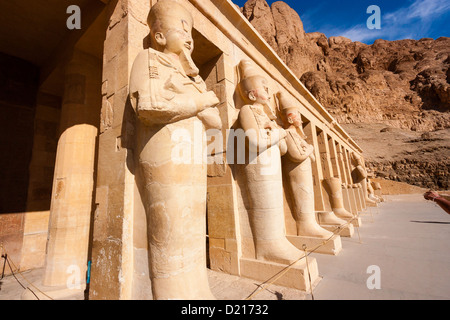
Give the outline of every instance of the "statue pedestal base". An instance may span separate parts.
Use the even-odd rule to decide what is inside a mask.
[[[378,207],[378,204],[376,203],[372,203],[367,201],[366,204],[367,207]]]
[[[287,265],[266,261],[262,261],[253,259],[241,258],[240,261],[240,276],[256,280],[261,282],[270,281],[271,278],[275,277],[286,269]],[[287,287],[292,288],[310,293],[310,284],[307,266],[306,263],[306,258],[300,260],[278,279],[273,282],[274,284]],[[322,278],[319,275],[317,262],[315,258],[308,256],[308,265],[311,278],[312,288],[314,289]]]
[[[298,236],[287,236],[287,239],[295,246],[301,250],[303,250],[303,245],[306,245],[307,250],[312,250],[323,243],[326,239],[318,238],[314,237]],[[314,252],[317,253],[333,255],[338,255],[342,249],[342,244],[341,239],[339,235],[334,235],[329,241],[315,250]]]
[[[352,237],[354,233],[354,227],[352,224],[348,224],[343,227],[341,232],[338,234],[342,237]],[[338,228],[340,226],[336,225],[330,225],[320,224],[321,227],[329,231],[336,233],[339,231]]]
[[[361,218],[359,217],[357,218],[352,221],[352,225],[355,227],[361,227],[362,223]]]

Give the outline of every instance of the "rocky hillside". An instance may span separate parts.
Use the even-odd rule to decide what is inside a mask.
[[[369,140],[373,138],[378,141],[389,128],[394,128],[406,133],[417,132],[419,136],[414,139],[419,141],[423,132],[441,131],[450,128],[450,38],[390,41],[380,39],[369,45],[342,37],[327,37],[320,32],[305,33],[302,22],[298,14],[284,2],[278,1],[269,6],[265,0],[249,0],[241,10],[246,17],[311,92],[332,115],[343,125],[347,124],[356,131],[367,132],[366,127],[370,127],[374,124],[380,124],[384,132],[374,131]],[[414,153],[410,154],[411,139],[404,141],[405,145],[397,150],[390,150],[395,156],[384,155],[384,159],[377,159],[370,155],[366,155],[368,164],[373,166],[378,175],[386,175],[385,170],[379,168],[390,168],[387,177],[431,188],[448,188],[450,177],[450,138],[444,135],[435,152],[439,153],[439,157],[433,157],[434,152],[428,153],[429,159],[440,170],[424,169],[428,160],[421,158],[424,164],[414,165]],[[408,177],[401,162],[397,165],[388,161],[413,161],[411,170],[419,172],[418,178],[406,181],[402,176]],[[373,147],[362,142],[366,137],[363,133],[357,142],[364,144],[366,150]],[[423,147],[430,141],[426,139],[416,143]]]

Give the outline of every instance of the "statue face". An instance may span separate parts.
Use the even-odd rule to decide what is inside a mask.
[[[172,28],[155,33],[155,40],[160,46],[164,48],[164,53],[173,53],[179,55],[183,52],[188,52],[192,54],[194,47],[194,43],[192,38],[191,29],[187,23],[182,19],[180,27]]]
[[[265,105],[268,105],[270,100],[270,93],[269,88],[267,82],[264,78],[260,77],[254,77],[252,85],[252,89],[249,93],[249,99],[257,103]]]
[[[302,128],[302,121],[300,112],[297,110],[289,110],[286,115],[288,122],[296,127]]]

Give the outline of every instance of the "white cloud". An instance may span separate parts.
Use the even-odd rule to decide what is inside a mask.
[[[353,41],[357,41],[364,42],[371,39],[378,38],[382,37],[383,32],[381,28],[381,30],[373,30],[369,29],[365,26],[356,26],[346,30],[343,30],[341,34],[342,36],[350,39]]]
[[[367,28],[365,24],[358,25],[347,29],[337,29],[330,30],[325,34],[334,35],[341,35],[355,41],[368,42],[380,38],[388,40],[408,39],[420,37],[424,36],[430,30],[432,22],[450,11],[450,1],[446,0],[414,0],[409,6],[401,8],[393,12],[384,12],[381,6],[381,30],[371,30]]]
[[[450,2],[447,0],[417,0],[408,8],[407,19],[419,18],[424,21],[433,19],[433,18],[442,14],[450,10]]]

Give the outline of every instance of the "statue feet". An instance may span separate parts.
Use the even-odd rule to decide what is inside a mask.
[[[151,278],[152,282],[153,298],[156,300],[217,300],[213,295],[209,286],[206,268],[193,268],[192,270],[185,272],[181,271],[177,271],[164,275],[160,278]]]
[[[370,200],[375,201],[377,203],[381,202],[381,199],[378,197],[372,194],[368,194],[370,195],[368,196]]]
[[[334,213],[337,217],[347,221],[352,219],[354,218],[353,214],[352,214],[349,212],[344,208],[333,208],[333,211]]]
[[[296,261],[304,256],[304,252],[298,249],[290,242],[285,238],[281,239],[271,240],[261,240],[256,243],[256,256],[257,260],[263,260],[282,264],[289,265]]]
[[[325,225],[334,225],[341,226],[347,223],[346,221],[338,217],[331,211],[327,211],[325,212],[320,212],[319,215],[319,223]]]
[[[333,234],[333,233],[323,228],[315,221],[313,223],[309,223],[305,221],[299,221],[301,222],[297,222],[297,235],[300,236],[318,238],[322,239],[326,239],[330,238]]]

